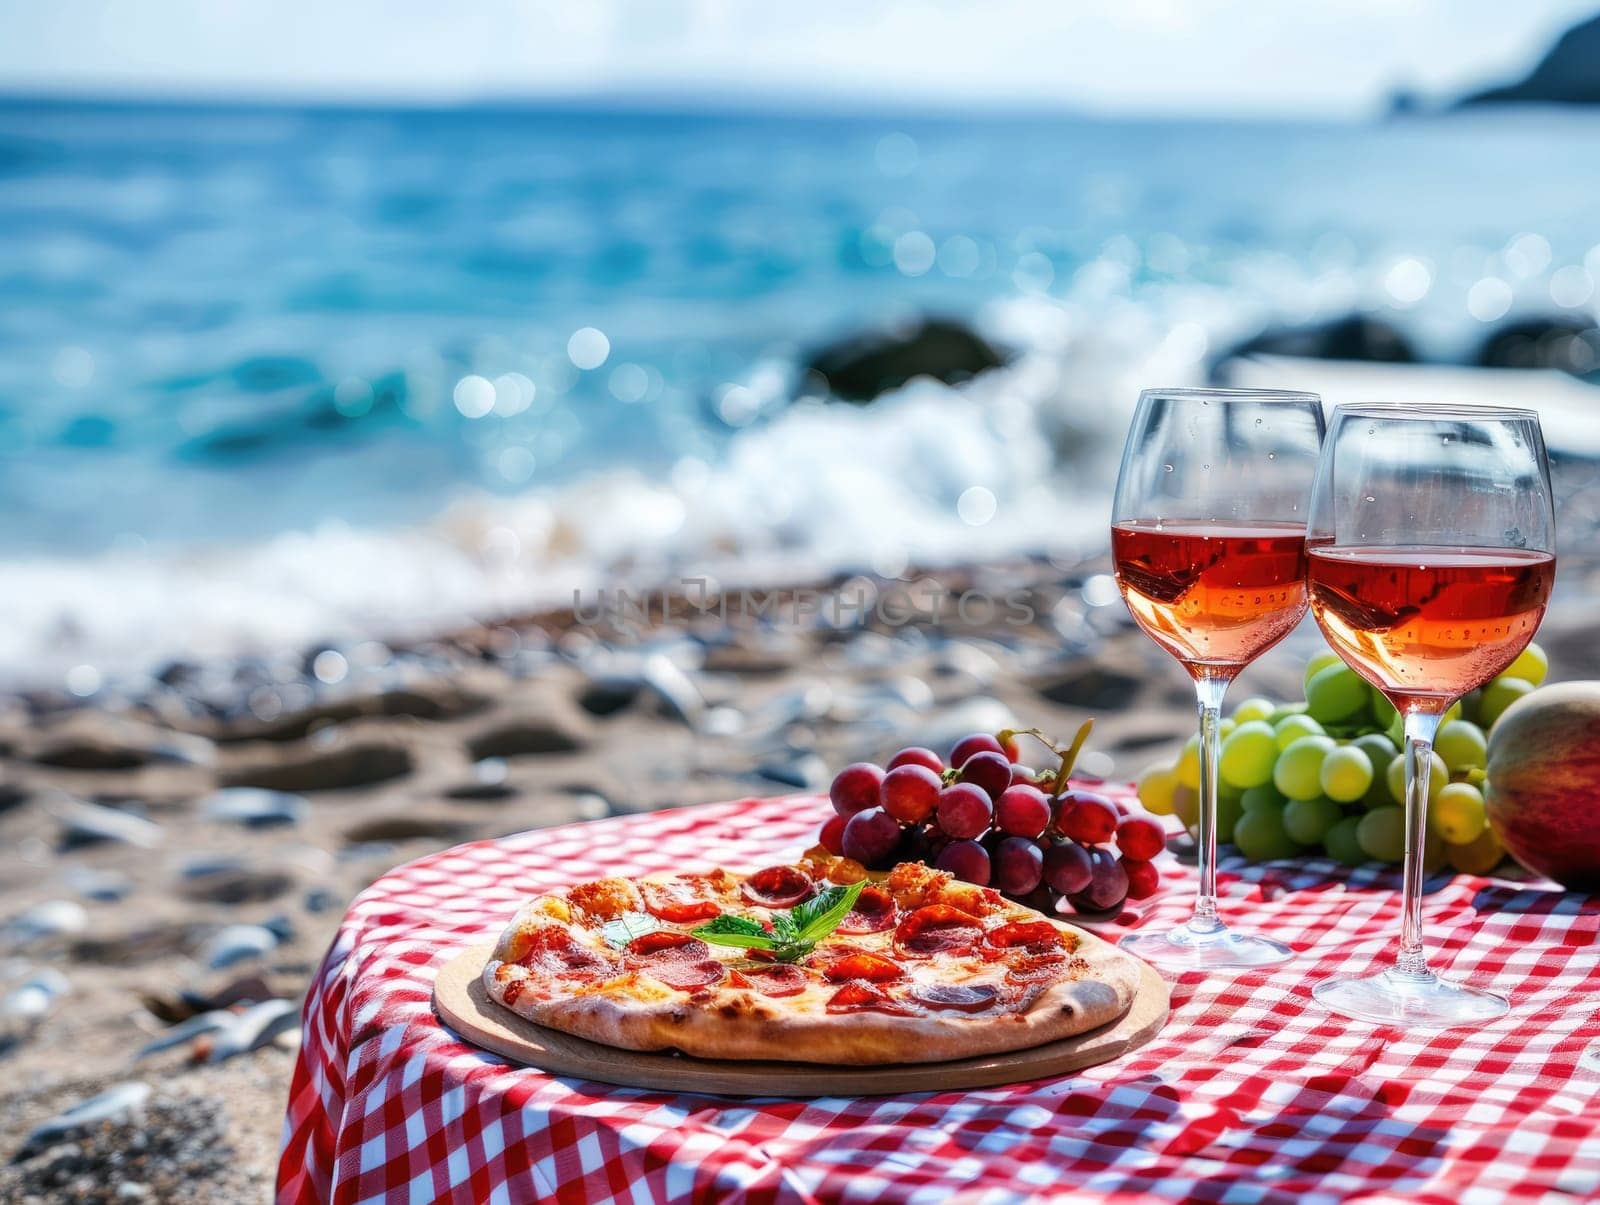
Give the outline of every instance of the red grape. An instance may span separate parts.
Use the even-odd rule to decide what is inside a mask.
[[[1118,827],[1116,835],[1117,843],[1123,854],[1132,859],[1147,862],[1157,856],[1165,847],[1165,831],[1159,822],[1148,816],[1134,816],[1124,819]]]
[[[972,784],[957,783],[945,788],[940,794],[936,810],[936,820],[939,827],[947,836],[960,839],[976,838],[987,830],[993,818],[993,805],[987,793]]]
[[[1032,786],[1011,786],[1000,794],[995,803],[995,825],[1001,832],[1021,837],[1038,838],[1049,825],[1051,818],[1050,802],[1043,792]]]
[[[924,747],[907,747],[896,753],[887,763],[887,769],[891,771],[903,765],[919,765],[941,775],[946,767],[936,753]]]
[[[835,776],[830,787],[830,799],[835,810],[841,816],[849,817],[879,803],[879,788],[885,776],[884,770],[875,764],[862,762],[848,765]]]
[[[954,767],[962,767],[969,758],[980,752],[993,752],[1005,758],[1005,752],[1000,742],[992,735],[980,733],[970,735],[957,742],[951,753],[949,764]]]
[[[950,872],[958,879],[981,886],[989,885],[991,873],[991,860],[987,850],[975,840],[954,840],[942,850],[934,863],[936,868]]]
[[[847,821],[842,838],[843,855],[870,867],[891,860],[901,841],[901,830],[897,821],[880,807],[871,807],[855,814]]]
[[[1110,841],[1117,831],[1120,817],[1111,801],[1102,795],[1084,791],[1068,791],[1062,795],[1057,808],[1056,825],[1065,835],[1082,844],[1091,845]]]
[[[829,853],[839,856],[843,854],[843,834],[848,818],[841,815],[834,815],[823,823],[819,837],[819,842]]]
[[[1036,844],[1027,838],[1013,836],[1001,839],[996,845],[992,856],[995,882],[1001,891],[1014,896],[1024,895],[1037,888],[1041,880],[1043,868],[1043,856]]]
[[[879,803],[889,815],[900,821],[913,824],[920,823],[934,812],[941,790],[940,776],[920,765],[906,765],[890,770],[883,779],[879,789]]]
[[[1159,887],[1159,871],[1151,862],[1131,858],[1125,854],[1120,860],[1128,881],[1127,894],[1129,899],[1142,900],[1156,893]]]
[[[1001,750],[1012,764],[1020,761],[1021,754],[1018,742],[1014,736],[1000,742]]]
[[[961,781],[974,784],[986,791],[992,799],[997,799],[1011,784],[1011,764],[999,753],[987,751],[973,754],[961,767]]]
[[[1039,775],[1038,771],[1030,767],[1014,763],[1012,767],[1011,781],[1012,785],[1036,785]]]
[[[1044,880],[1054,890],[1064,895],[1070,895],[1083,890],[1090,882],[1093,864],[1087,848],[1068,842],[1063,842],[1052,846],[1044,855]]]
[[[1127,896],[1129,884],[1128,874],[1120,861],[1107,850],[1096,848],[1088,851],[1091,859],[1091,878],[1088,886],[1072,898],[1073,905],[1081,911],[1104,911],[1119,906]]]

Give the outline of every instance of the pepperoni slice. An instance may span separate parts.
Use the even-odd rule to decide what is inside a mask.
[[[852,909],[835,929],[836,934],[855,935],[882,931],[895,925],[898,911],[894,898],[887,890],[876,886],[867,886],[862,889]]]
[[[708,958],[710,953],[707,943],[687,933],[669,930],[662,930],[644,934],[629,942],[627,949],[630,954],[650,958],[654,961],[674,960],[679,961],[698,961]]]
[[[659,962],[652,962],[643,968],[643,972],[673,988],[688,990],[716,983],[724,977],[726,969],[721,962],[709,958],[690,961],[673,959]]]
[[[659,919],[672,923],[684,924],[713,919],[721,913],[721,906],[697,890],[692,880],[681,878],[665,882],[643,882],[638,885],[646,910]]]
[[[830,962],[823,969],[823,976],[831,982],[839,983],[856,980],[875,982],[888,982],[904,977],[905,971],[892,960],[873,953],[862,951],[851,953]]]
[[[605,957],[579,944],[568,930],[558,925],[548,925],[540,928],[528,938],[528,948],[518,962],[531,971],[552,977],[579,979],[593,979],[615,972],[615,964]]]
[[[918,908],[901,920],[895,931],[894,941],[899,951],[907,956],[930,957],[938,954],[970,952],[982,937],[981,924],[975,917],[944,904],[931,904]]]
[[[1018,982],[1035,982],[1055,977],[1067,961],[1066,955],[1059,953],[1025,953],[1011,959],[1006,972],[1007,979]]]
[[[798,995],[805,990],[810,980],[800,968],[791,964],[775,964],[770,966],[747,969],[743,974],[752,989],[764,996],[777,998]]]
[[[932,1009],[953,1010],[968,1013],[976,1013],[990,1008],[1000,996],[996,987],[985,984],[966,985],[954,984],[920,984],[910,988],[910,995],[920,1003]]]
[[[1021,948],[1030,953],[1042,953],[1062,949],[1062,932],[1046,920],[1027,922],[1014,922],[1000,925],[986,934],[985,941],[993,947],[1004,949]]]
[[[797,868],[790,866],[773,866],[756,871],[745,879],[741,889],[744,900],[755,905],[770,908],[790,908],[810,897],[815,892],[815,885],[810,878]]]
[[[841,986],[828,1001],[826,1006],[828,1013],[845,1013],[863,1011],[877,1011],[896,1015],[917,1016],[920,1010],[907,1002],[896,999],[883,988],[875,984],[853,980]]]

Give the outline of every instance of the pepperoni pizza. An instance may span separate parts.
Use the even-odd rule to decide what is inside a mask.
[[[639,879],[605,878],[536,897],[523,907],[503,934],[482,974],[488,994],[499,1004],[538,1024],[631,1051],[673,1049],[704,1058],[784,1060],[858,1065],[941,1061],[1020,1049],[1087,1031],[1119,1017],[1131,1004],[1138,979],[1138,963],[1105,942],[999,895],[918,863],[901,864],[879,883],[836,883],[854,864],[825,858],[741,875],[722,869]]]

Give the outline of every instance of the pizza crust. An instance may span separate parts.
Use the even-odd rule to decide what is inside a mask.
[[[1139,980],[1139,963],[1104,941],[1059,920],[1007,902],[1003,910],[1008,919],[1047,920],[1069,937],[1073,977],[1052,981],[1023,1012],[902,1016],[874,1011],[831,1013],[788,1005],[794,998],[770,998],[750,990],[721,986],[698,996],[660,984],[646,973],[632,972],[551,998],[534,991],[507,991],[508,984],[534,979],[518,964],[532,926],[566,922],[572,911],[566,899],[552,895],[529,901],[506,930],[484,970],[483,981],[490,998],[532,1022],[621,1049],[641,1051],[677,1050],[697,1058],[861,1065],[938,1062],[1015,1051],[1084,1033],[1112,1022],[1130,1009]],[[574,903],[588,894],[578,889]],[[921,965],[938,966],[937,958]]]

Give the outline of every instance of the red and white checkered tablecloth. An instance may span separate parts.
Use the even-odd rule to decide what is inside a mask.
[[[743,1100],[623,1089],[514,1067],[457,1039],[434,1018],[429,999],[435,969],[466,944],[492,942],[523,896],[569,881],[711,864],[750,867],[798,853],[826,814],[827,800],[808,796],[728,803],[575,825],[454,848],[392,871],[354,900],[305,1003],[303,1045],[291,1087],[278,1183],[279,1205],[313,1202],[748,1201],[998,1202],[1129,1197],[1239,1202],[1419,1201],[1466,1205],[1507,1200],[1561,1201],[1600,1197],[1600,1074],[1577,1065],[1583,1046],[1600,1035],[1600,898],[1464,875],[1432,880],[1424,908],[1436,968],[1511,996],[1511,1014],[1480,1029],[1426,1033],[1374,1027],[1331,1017],[1310,1000],[1311,984],[1333,973],[1373,969],[1388,956],[1398,920],[1397,875],[1348,871],[1329,862],[1222,867],[1226,917],[1289,942],[1300,954],[1284,966],[1222,978],[1188,973],[1174,984],[1172,1021],[1155,1041],[1118,1061],[1077,1075],[986,1090],[875,1098]],[[1186,917],[1194,876],[1167,858],[1168,887],[1123,923],[1176,924]]]

